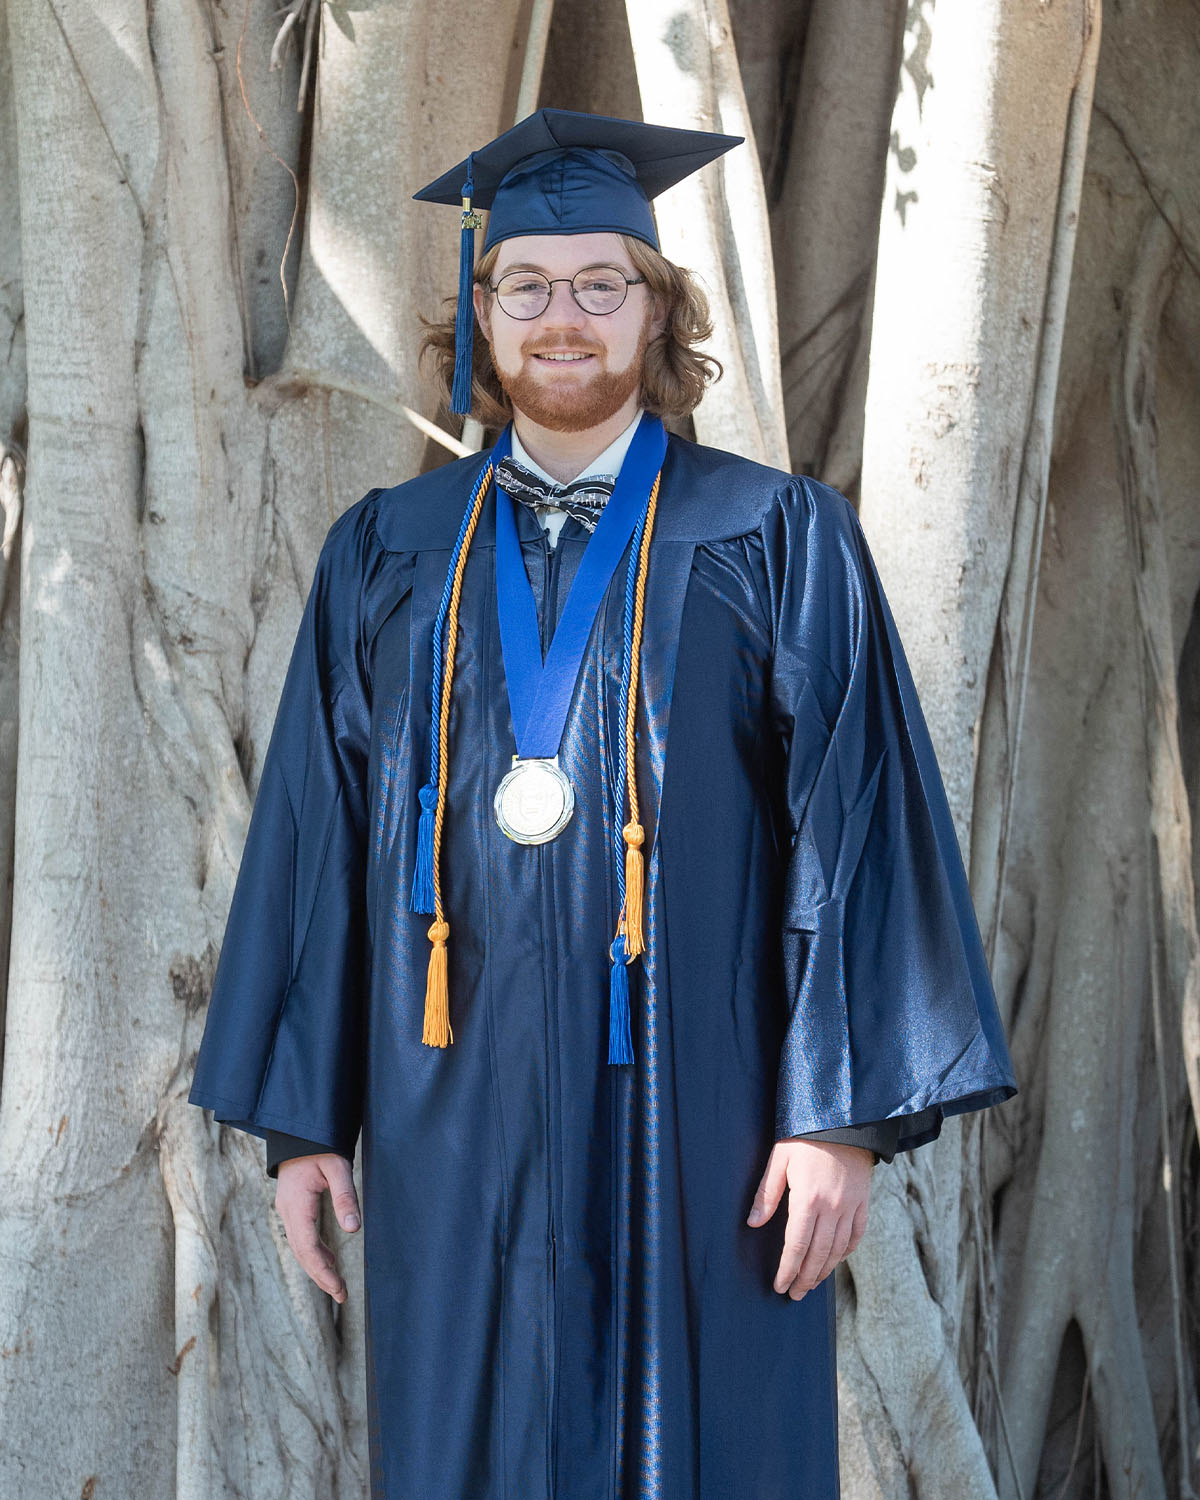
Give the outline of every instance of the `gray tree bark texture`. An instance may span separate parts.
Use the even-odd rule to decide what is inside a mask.
[[[455,288],[457,216],[412,203],[413,190],[537,103],[744,133],[749,144],[658,202],[664,249],[704,278],[726,374],[694,414],[695,437],[833,482],[856,501],[910,657],[957,821],[1022,1092],[1004,1108],[947,1122],[940,1140],[877,1170],[867,1236],[837,1272],[843,1492],[848,1500],[1150,1500],[1196,1495],[1200,1334],[1200,951],[1196,806],[1200,791],[1200,264],[1200,29],[1194,4],[1044,0],[497,0],[485,7],[382,0],[0,0],[0,513],[0,975],[0,1498],[360,1500],[367,1486],[360,1246],[328,1221],[351,1294],[339,1309],[305,1279],[284,1240],[258,1144],[185,1103],[241,847],[299,613],[328,524],[373,485],[394,483],[448,456],[406,412],[475,447],[417,370],[418,322]]]

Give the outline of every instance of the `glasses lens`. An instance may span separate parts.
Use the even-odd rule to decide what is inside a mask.
[[[622,273],[615,268],[604,267],[587,269],[577,274],[572,283],[577,303],[587,312],[599,315],[613,312],[622,305],[627,293],[627,283]]]
[[[535,272],[515,271],[501,278],[496,288],[497,299],[502,309],[509,315],[517,319],[527,320],[538,316],[546,307],[550,299],[551,289],[546,278]]]

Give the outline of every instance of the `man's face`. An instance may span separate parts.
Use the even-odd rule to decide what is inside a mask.
[[[514,407],[540,426],[556,431],[584,431],[612,418],[639,390],[646,344],[663,330],[664,322],[645,283],[630,285],[624,302],[613,314],[588,314],[574,300],[570,285],[556,278],[571,278],[585,268],[614,267],[633,279],[637,274],[618,234],[606,232],[564,236],[522,236],[503,241],[491,280],[493,286],[513,270],[537,271],[554,281],[550,302],[541,314],[527,321],[511,317],[499,306],[496,296],[477,285],[474,290],[475,308],[500,381]]]

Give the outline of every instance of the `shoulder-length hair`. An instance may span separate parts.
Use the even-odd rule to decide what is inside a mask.
[[[649,292],[664,304],[667,311],[665,331],[647,345],[644,362],[641,402],[650,413],[665,418],[684,418],[696,408],[709,384],[722,375],[721,362],[695,347],[711,336],[712,325],[706,296],[692,273],[668,260],[646,242],[625,234],[620,237],[637,273],[645,277]],[[472,413],[486,429],[504,427],[513,412],[494,367],[489,346],[478,327],[473,342]],[[443,321],[421,318],[424,329],[419,357],[432,356],[435,377],[443,400],[448,404],[453,378],[455,350],[455,298],[445,299]],[[474,271],[474,282],[488,287],[502,245],[497,244],[483,254]]]

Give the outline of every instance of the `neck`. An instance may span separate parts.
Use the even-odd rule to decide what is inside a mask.
[[[639,393],[635,391],[622,408],[604,423],[579,431],[555,431],[542,426],[514,407],[513,424],[522,444],[533,459],[560,483],[568,483],[575,478],[629,426],[639,408]]]

